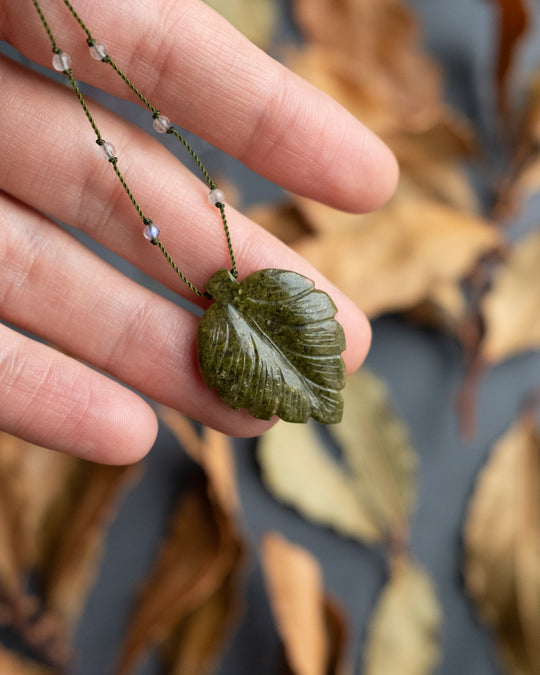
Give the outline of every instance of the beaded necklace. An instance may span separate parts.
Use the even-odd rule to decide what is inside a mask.
[[[231,261],[231,270],[219,269],[206,283],[203,291],[196,288],[180,270],[161,241],[159,228],[142,210],[119,168],[114,144],[103,138],[73,75],[71,57],[59,47],[38,1],[31,0],[52,43],[52,67],[66,76],[96,136],[96,143],[112,167],[143,224],[143,236],[160,251],[177,276],[198,296],[213,301],[200,320],[197,339],[198,360],[202,377],[208,388],[216,389],[220,399],[235,410],[245,408],[255,417],[266,420],[276,415],[289,422],[305,422],[311,417],[325,424],[339,422],[342,416],[343,402],[340,392],[345,383],[345,369],[341,354],[345,348],[343,327],[335,320],[336,306],[327,294],[315,288],[313,282],[298,273],[277,269],[259,270],[240,282],[225,210],[225,198],[196,153],[167,117],[151,104],[109,55],[106,45],[97,41],[68,0],[61,0],[85,34],[91,57],[111,67],[152,114],[154,131],[175,136],[192,157],[209,188],[209,202],[219,210]]]

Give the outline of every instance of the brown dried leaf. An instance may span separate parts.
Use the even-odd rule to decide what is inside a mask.
[[[335,605],[327,605],[324,593],[321,571],[316,559],[306,550],[289,542],[278,533],[268,533],[262,541],[262,562],[269,596],[278,631],[283,642],[290,672],[294,675],[340,675],[344,673],[343,664],[343,653],[336,655],[343,647],[343,640],[339,630],[335,632],[335,624],[328,630],[327,606],[331,614],[330,621],[335,621]],[[332,644],[330,640],[337,637],[337,642]]]
[[[518,211],[526,200],[540,190],[540,68],[534,74],[529,85],[528,95],[522,122],[515,145],[516,148],[510,169],[500,187],[495,208],[495,212],[499,218],[506,218]]]
[[[380,540],[381,535],[355,491],[354,478],[327,453],[312,424],[299,425],[280,422],[260,438],[257,450],[263,478],[268,488],[276,498],[298,509],[304,516],[321,525],[330,526],[343,535],[353,537],[365,542],[372,542]]]
[[[0,645],[0,673],[3,675],[55,675],[56,671],[52,669],[34,662],[6,649]]]
[[[212,498],[213,491],[206,481],[183,498],[173,519],[169,535],[164,542],[155,565],[138,599],[124,643],[117,674],[124,675],[131,672],[136,663],[149,648],[164,641],[178,623],[209,601],[210,597],[216,593],[238,562],[241,543],[218,499]]]
[[[481,307],[486,332],[481,348],[482,358],[491,363],[497,362],[526,350],[540,348],[540,228],[527,236],[513,246],[507,259],[501,267],[491,290],[485,295]]]
[[[239,564],[233,563],[230,571],[223,579],[221,585],[190,614],[181,620],[164,645],[165,658],[169,666],[167,675],[204,675],[212,671],[221,652],[229,632],[236,619],[239,612],[239,573],[241,569]]]
[[[235,516],[240,510],[240,503],[236,481],[234,457],[230,439],[225,435],[212,429],[203,426],[202,435],[198,435],[190,421],[179,413],[169,408],[161,407],[159,413],[160,417],[177,439],[188,455],[202,467],[206,474],[211,488],[222,509],[231,516]]]
[[[498,104],[500,112],[504,114],[508,113],[508,79],[515,56],[515,52],[520,40],[528,25],[528,9],[522,0],[492,0],[499,12],[499,40],[496,72]]]
[[[43,526],[42,545],[38,562],[46,596],[47,605],[59,618],[67,635],[72,635],[100,563],[107,526],[114,513],[121,491],[140,477],[140,466],[108,466],[77,460],[70,477],[62,492],[51,507]]]
[[[380,134],[395,128],[425,128],[439,115],[440,91],[440,77],[436,65],[421,52],[416,17],[400,0],[380,0],[376,3],[368,0],[296,0],[294,4],[297,18],[309,44],[308,48],[294,60],[293,68],[325,90],[330,85],[329,93],[344,104],[343,96],[357,102],[356,109],[348,108]]]
[[[441,611],[437,597],[431,581],[424,570],[404,557],[399,557],[392,561],[391,576],[390,580],[379,598],[369,629],[365,654],[364,675],[430,675],[440,658],[439,636],[441,625]]]
[[[536,421],[536,411],[528,409],[497,443],[480,477],[468,511],[464,533],[466,586],[482,616],[495,630],[502,658],[509,670],[516,675],[536,675],[540,670],[540,524],[540,434]]]
[[[481,255],[498,246],[500,241],[499,235],[488,222],[409,191],[409,195],[399,192],[386,207],[373,214],[356,217],[357,227],[301,240],[294,248],[346,293],[371,317],[385,312],[408,309],[427,298],[434,285],[457,281],[468,273]],[[324,220],[328,223],[332,213],[327,206],[319,210]]]
[[[390,538],[397,544],[404,543],[408,536],[408,519],[415,502],[416,492],[415,484],[417,456],[410,444],[408,431],[391,406],[389,392],[385,384],[366,369],[362,369],[349,378],[344,393],[344,413],[342,422],[331,427],[330,431],[340,445],[346,462],[353,476],[355,493],[381,537]]]

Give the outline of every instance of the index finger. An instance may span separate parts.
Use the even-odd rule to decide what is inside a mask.
[[[97,40],[106,43],[112,58],[153,104],[176,123],[219,147],[268,179],[292,191],[345,210],[362,211],[376,208],[390,196],[397,180],[397,167],[393,155],[379,139],[333,100],[297,76],[252,44],[219,15],[200,0],[144,0],[128,3],[113,3],[103,0],[86,3],[74,0],[72,4]],[[108,65],[94,62],[89,56],[84,34],[62,2],[43,2],[43,7],[61,48],[72,56],[74,76],[121,97],[132,98],[132,93]],[[49,67],[51,62],[50,44],[31,2],[4,2],[4,20],[0,25],[0,36],[29,58]]]

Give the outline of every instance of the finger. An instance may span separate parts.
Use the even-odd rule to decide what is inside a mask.
[[[201,0],[185,0],[178,2],[148,0],[126,4],[96,0],[92,3],[73,2],[95,38],[106,43],[114,60],[155,105],[174,121],[221,148],[267,178],[295,192],[346,210],[359,211],[375,208],[389,197],[395,186],[397,175],[396,162],[387,147],[340,106],[254,46]],[[108,65],[94,62],[89,56],[84,34],[62,3],[44,3],[44,10],[60,46],[73,57],[75,76],[120,96],[133,97],[125,85]],[[29,3],[6,3],[4,7],[5,15],[3,39],[9,41],[24,54],[50,68],[51,60],[50,44],[37,15]]]
[[[135,283],[108,265],[52,222],[4,196],[0,198],[0,229],[5,233],[0,242],[0,315],[5,320],[47,340],[161,403],[177,409],[207,425],[236,436],[252,436],[263,432],[272,425],[252,418],[244,411],[236,412],[219,401],[216,394],[205,387],[198,370],[196,351],[197,317]],[[31,411],[54,393],[53,386],[65,386],[68,394],[59,394],[57,401],[52,402],[60,414],[83,418],[84,404],[72,414],[71,389],[109,403],[118,386],[109,385],[102,375],[98,381],[91,371],[80,376],[82,381],[76,380],[76,373],[82,372],[82,366],[66,363],[69,359],[33,350],[28,358],[30,375],[38,379],[42,367],[47,385],[34,396],[24,377],[19,395],[10,382],[11,351],[22,352],[26,344],[21,342],[1,352],[9,365],[0,371],[0,387],[4,392],[7,415],[31,408],[26,417],[16,424],[14,432],[21,436],[32,421]],[[125,404],[128,414],[135,404],[121,392],[111,418],[89,420],[96,436],[108,436],[108,426]],[[44,406],[41,416],[36,416],[36,425],[52,413]],[[66,422],[65,438],[67,442],[72,427]],[[25,406],[24,395],[29,397],[29,404]],[[147,435],[135,447],[140,448]],[[88,433],[85,426],[80,434]]]
[[[157,433],[157,420],[151,408],[141,398],[113,381],[66,356],[17,333],[0,322],[0,428],[30,442],[98,462],[123,465],[137,461],[151,449]]]
[[[0,69],[2,76],[0,83],[6,105],[0,108],[0,144],[4,149],[4,162],[0,164],[0,187],[36,208],[85,231],[98,241],[126,258],[154,277],[193,299],[188,289],[176,279],[156,249],[141,237],[142,224],[110,166],[100,155],[93,140],[91,130],[75,98],[66,89],[11,63]],[[216,270],[229,264],[226,244],[217,210],[209,205],[206,196],[207,189],[155,140],[99,106],[92,105],[103,131],[116,145],[119,163],[132,190],[151,218],[163,228],[161,238],[183,271],[200,289]],[[349,371],[357,368],[364,358],[369,345],[370,333],[366,320],[356,306],[289,248],[230,208],[229,217],[241,278],[258,269],[272,267],[295,270],[313,280],[317,287],[328,292],[338,307],[338,319],[343,325],[347,340],[347,349],[344,355]],[[24,130],[40,129],[40,133],[32,133],[31,140],[23,133],[12,133],[24,119]]]

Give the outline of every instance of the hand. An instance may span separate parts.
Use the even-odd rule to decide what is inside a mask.
[[[261,433],[271,425],[227,408],[201,381],[195,354],[197,318],[113,269],[54,223],[51,217],[79,228],[162,283],[194,301],[198,300],[175,276],[156,249],[143,240],[141,222],[108,164],[101,156],[91,128],[72,90],[0,57],[0,149],[0,321],[0,396],[0,428],[30,441],[97,461],[118,464],[136,461],[152,447],[158,425],[152,407],[123,384],[226,433],[240,437]],[[73,1],[95,38],[108,46],[111,56],[152,103],[176,123],[231,154],[262,175],[292,191],[352,212],[373,209],[389,197],[398,176],[394,158],[382,143],[338,105],[253,46],[200,0],[143,0],[127,3]],[[120,169],[144,210],[161,228],[161,239],[182,270],[200,289],[215,270],[229,264],[221,223],[207,202],[208,189],[153,138],[91,101],[89,105],[104,138],[115,144]],[[230,207],[227,212],[241,278],[264,267],[280,267],[304,274],[332,296],[347,337],[346,363],[349,371],[355,370],[366,355],[370,338],[369,325],[357,307],[296,254]],[[43,9],[60,47],[72,57],[74,76],[121,97],[132,98],[130,91],[109,66],[90,60],[84,35],[61,1],[43,0]],[[51,68],[51,45],[31,1],[0,0],[0,37],[33,61]],[[12,330],[7,323],[21,328],[60,348],[61,352]]]

